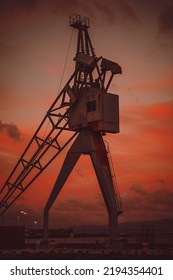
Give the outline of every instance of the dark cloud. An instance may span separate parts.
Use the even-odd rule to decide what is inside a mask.
[[[91,10],[94,14],[95,18],[99,18],[103,23],[103,25],[106,19],[106,22],[112,24],[112,23],[127,22],[137,23],[139,21],[134,9],[131,5],[127,3],[127,1],[118,0],[118,1],[111,0],[103,1],[95,0],[92,2],[91,0],[90,4],[90,8]]]
[[[163,7],[161,11],[160,12],[158,20],[159,28],[159,34],[172,35],[173,29],[173,5],[169,5],[171,6],[167,6]]]
[[[157,182],[159,182],[161,184],[165,184],[165,180],[161,179],[157,180]]]
[[[15,18],[21,16],[21,20],[17,19],[18,25],[23,20],[30,20],[29,14],[35,14],[39,19],[38,15],[42,15],[49,12],[55,15],[70,15],[76,13],[82,16],[87,16],[99,22],[105,23],[105,21],[108,23],[126,22],[130,22],[134,23],[138,22],[138,18],[133,7],[127,1],[117,0],[119,1],[109,0],[105,1],[93,0],[84,1],[80,0],[68,1],[70,0],[60,0],[56,1],[52,0],[47,1],[35,0],[2,0],[0,3],[0,14],[2,18],[8,19],[7,24],[8,22],[16,24]]]
[[[21,10],[26,11],[26,12],[35,10],[38,0],[1,0],[0,3],[0,14],[4,15],[5,14],[9,12],[14,12],[16,10]]]
[[[37,4],[38,0],[23,0],[25,1],[21,0],[16,0],[21,9],[27,10],[31,10],[35,9],[35,8]]]
[[[170,191],[165,189],[160,189],[156,191],[151,195],[150,194],[149,201],[150,201],[152,205],[158,206],[158,210],[160,207],[160,209],[171,210],[173,211],[173,192]]]
[[[14,140],[19,141],[21,140],[21,133],[18,128],[15,124],[11,124],[3,123],[1,120],[0,123],[0,132],[2,133],[4,130],[10,138]]]
[[[136,184],[137,185],[132,185],[130,188],[131,190],[141,195],[145,195],[146,193],[146,192],[141,186]]]
[[[76,173],[77,173],[79,177],[84,178],[85,177],[83,172],[81,171],[83,170],[77,169],[76,168]]]
[[[135,215],[142,219],[144,218],[143,215],[149,217],[151,214],[153,218],[160,216],[160,218],[166,218],[170,217],[173,210],[173,192],[167,189],[163,188],[157,188],[159,189],[153,192],[148,192],[145,190],[139,185],[134,185],[130,187],[131,192],[132,191],[136,193],[134,195],[131,193],[122,196],[122,200],[125,211],[124,212],[125,215],[131,215],[132,217],[132,213],[135,213]]]
[[[74,225],[91,224],[103,224],[107,223],[107,212],[106,207],[104,203],[98,204],[95,202],[87,201],[83,201],[80,199],[76,197],[72,197],[65,201],[57,201],[56,204],[52,210],[53,212],[54,210],[54,216],[56,216],[56,219],[63,223],[68,224]]]
[[[124,1],[119,1],[119,5],[122,17],[126,18],[124,19],[132,22],[137,22],[135,23],[139,22],[139,20],[136,13],[135,12],[132,6],[131,6],[127,3]]]
[[[22,25],[26,23],[30,23],[39,19],[38,14],[37,6],[40,0],[1,0],[0,3],[0,26],[1,32],[5,32],[9,31],[9,27],[13,27],[14,28]]]
[[[72,197],[74,198],[70,198],[66,201],[60,201],[55,207],[55,209],[59,211],[66,212],[71,211],[72,208],[74,212],[83,211],[93,212],[94,211],[100,211],[100,209],[105,208],[104,204],[102,204],[96,207],[95,203],[93,202],[83,201],[78,198]]]

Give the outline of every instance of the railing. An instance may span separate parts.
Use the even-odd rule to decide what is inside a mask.
[[[114,167],[110,151],[109,147],[109,143],[106,141],[104,141],[107,153],[107,156],[109,163],[112,179],[114,188],[114,194],[116,202],[118,213],[119,216],[122,212],[123,214],[123,209],[121,200],[119,191],[118,184],[116,178]]]
[[[82,26],[86,26],[88,29],[90,25],[89,22],[89,18],[87,17],[82,18],[80,15],[76,14],[72,15],[69,17],[69,25],[74,27],[78,27],[82,25]]]

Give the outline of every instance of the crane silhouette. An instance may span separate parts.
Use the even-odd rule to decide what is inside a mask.
[[[107,93],[114,75],[122,73],[120,65],[102,57],[97,57],[93,48],[88,31],[89,25],[89,19],[86,17],[83,18],[76,14],[69,17],[70,26],[78,31],[77,46],[77,50],[74,59],[75,65],[73,73],[50,107],[42,121],[4,185],[0,191],[0,217],[4,213],[47,167],[64,149],[70,142],[74,141],[67,154],[49,198],[44,209],[44,219],[43,223],[44,235],[44,240],[48,240],[48,231],[49,211],[61,190],[79,158],[82,154],[86,154],[90,155],[93,165],[102,193],[109,216],[109,230],[111,239],[116,240],[118,232],[117,224],[118,215],[122,213],[122,206],[117,184],[116,183],[114,171],[108,146],[102,138],[107,133],[119,133],[119,99],[117,94]]]

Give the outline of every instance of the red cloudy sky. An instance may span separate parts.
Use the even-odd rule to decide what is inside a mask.
[[[57,95],[62,75],[72,30],[68,23],[68,16],[77,13],[90,18],[90,36],[97,55],[115,61],[121,65],[124,74],[115,76],[110,91],[120,95],[120,124],[121,132],[117,135],[108,134],[105,138],[109,143],[124,210],[119,222],[151,220],[166,218],[172,218],[173,206],[173,54],[173,7],[172,0],[153,0],[149,1],[127,0],[90,0],[86,1],[78,0],[48,0],[0,0],[0,136],[0,185],[4,183],[48,109]],[[50,212],[50,226],[65,226],[107,223],[107,213],[89,156],[82,156],[68,180]],[[6,224],[16,223],[20,210],[27,211],[27,222],[31,227],[35,219],[41,227],[42,223],[42,212],[61,166],[67,149],[65,150],[32,185],[16,203],[5,215]],[[74,30],[70,51],[61,88],[73,71],[76,42],[76,30]]]

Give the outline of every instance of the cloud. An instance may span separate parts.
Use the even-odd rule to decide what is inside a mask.
[[[11,124],[3,123],[1,120],[0,122],[0,133],[4,132],[5,131],[10,138],[14,140],[19,141],[21,140],[21,133],[17,126],[15,124]]]
[[[45,13],[49,12],[54,15],[70,15],[76,13],[81,14],[81,16],[87,16],[104,24],[105,22],[110,23],[125,22],[138,23],[138,18],[133,8],[127,1],[117,0],[119,1],[109,0],[105,1],[91,0],[86,1],[78,0],[71,1],[67,0],[60,0],[56,1],[52,0],[48,1],[34,0],[24,0],[26,1],[18,0],[8,0],[0,2],[0,10],[1,20],[5,19],[6,24],[21,24],[22,21],[27,22],[31,22],[36,19],[40,19]]]
[[[0,14],[3,15],[8,14],[6,13],[13,12],[15,10],[22,10],[26,12],[35,10],[38,0],[24,0],[26,1],[20,0],[2,0],[0,3]]]
[[[106,207],[103,203],[99,203],[89,200],[82,200],[77,197],[76,198],[73,194],[69,199],[62,201],[57,201],[55,205],[52,210],[52,215],[50,212],[50,223],[52,223],[51,219],[53,221],[55,216],[56,218],[56,222],[66,225],[79,225],[94,224],[94,225],[107,223],[107,212]]]
[[[7,44],[3,42],[0,42],[0,55],[4,57],[5,56],[9,57],[7,56],[11,55],[16,56],[16,54],[20,54],[26,51],[25,50],[25,49],[16,45]]]
[[[129,188],[132,190],[136,193],[140,194],[141,195],[145,195],[146,193],[146,192],[141,186],[136,184],[137,185],[133,185]]]
[[[156,181],[163,185],[164,183],[165,185],[165,180],[161,179],[159,179]]]
[[[84,178],[85,177],[82,169],[76,169],[76,172],[78,176]]]
[[[173,205],[172,203],[173,199],[173,191],[162,187],[152,192],[152,188],[148,184],[147,186],[148,188],[147,192],[142,186],[138,185],[134,187],[135,186],[130,186],[129,191],[123,194],[122,196],[122,200],[124,211],[123,216],[122,214],[122,219],[132,221],[139,221],[171,218],[172,217]],[[133,193],[132,195],[132,191],[134,192],[135,190],[135,194]]]
[[[124,1],[119,1],[120,13],[121,11],[122,18],[123,16],[126,20],[127,19],[132,22],[137,23],[139,22],[139,20],[136,13],[135,12],[132,6],[131,6],[127,3]]]
[[[172,205],[173,199],[173,192],[165,189],[163,188],[157,190],[152,194],[151,195],[149,194],[147,195],[149,200],[152,206],[153,205],[154,205],[159,208],[156,208],[156,210],[160,208],[169,211],[173,211],[173,203]]]
[[[153,90],[172,90],[173,88],[173,75],[169,75],[169,73],[167,76],[159,80],[154,80],[146,82],[137,82],[131,85],[130,90],[130,91],[135,90],[146,90],[144,91]]]
[[[163,187],[163,183],[166,182],[162,179],[160,179],[155,182],[157,183],[162,183],[162,187],[159,188],[154,191],[150,188],[149,187],[150,184],[148,182],[148,184],[145,188],[138,184],[134,185],[131,185],[129,188],[129,194],[131,194],[131,191],[135,192],[136,196],[137,198],[137,196],[142,198],[143,202],[147,203],[151,205],[151,207],[158,205],[163,205],[169,208],[170,206],[173,207],[172,205],[173,197],[173,191]],[[157,185],[158,187],[158,184]],[[156,209],[157,211],[157,208]]]
[[[82,15],[80,16],[88,16],[93,18],[100,19],[104,22],[105,19],[108,23],[117,22],[117,19],[120,19],[124,21],[138,22],[138,18],[135,12],[133,7],[126,1],[118,0],[119,1],[109,0],[105,1],[93,0],[84,1],[80,0],[68,1],[60,0],[58,1],[50,0],[44,6],[52,12],[55,13],[74,14],[74,6],[75,8],[75,13],[78,13]],[[42,4],[40,0],[40,8]]]
[[[173,111],[173,102],[165,102],[161,103],[146,105],[130,106],[126,108],[122,116],[121,121],[122,132],[118,139],[121,149],[123,149],[126,154],[126,156],[131,163],[131,166],[129,166],[128,161],[125,165],[128,169],[132,169],[132,167],[139,171],[135,176],[143,175],[147,173],[153,178],[154,175],[158,174],[162,175],[164,173],[168,175],[170,169],[172,165],[172,157],[173,153],[172,148],[173,135],[172,133]],[[152,165],[148,166],[147,162],[152,161]],[[162,178],[166,181],[166,176]],[[142,160],[141,164],[138,163]]]
[[[171,35],[172,37],[173,27],[173,5],[169,5],[171,6],[166,6],[161,9],[163,10],[161,10],[159,15],[158,22],[159,27],[158,32],[160,34]]]
[[[26,1],[20,0],[4,0],[0,1],[0,17],[1,29],[4,33],[4,26],[7,27],[7,32],[9,27],[13,27],[14,28],[19,25],[32,22],[38,19],[37,5],[39,2],[39,0],[24,0]]]
[[[142,131],[144,132],[149,131],[149,130],[154,128],[155,130],[154,132],[159,134],[160,133],[164,131],[166,134],[170,133],[171,129],[172,129],[173,113],[173,103],[171,100],[170,102],[154,103],[155,104],[143,105],[135,105],[127,106],[122,116],[122,121],[123,125],[129,125],[134,128],[138,130],[138,134],[140,131],[140,138],[141,136]]]

